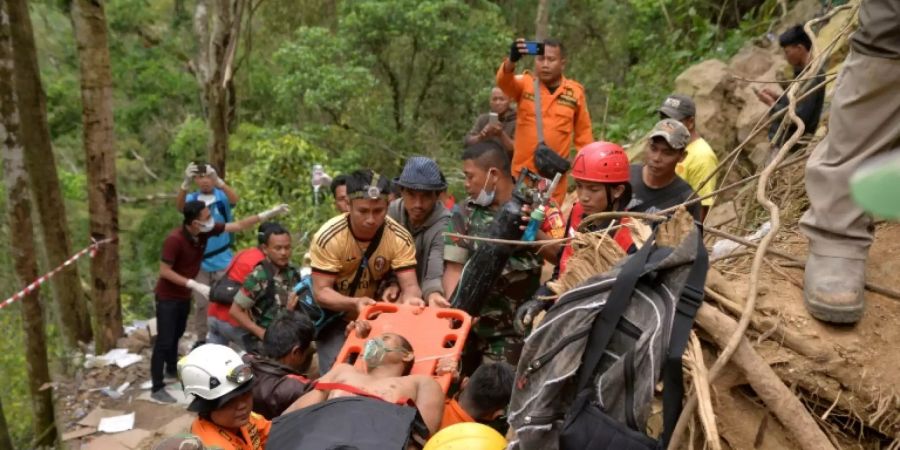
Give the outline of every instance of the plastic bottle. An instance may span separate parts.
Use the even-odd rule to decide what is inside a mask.
[[[533,241],[536,239],[537,233],[544,221],[545,217],[545,208],[542,204],[532,212],[529,223],[523,235],[522,240],[525,241]]]

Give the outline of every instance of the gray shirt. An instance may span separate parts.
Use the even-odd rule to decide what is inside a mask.
[[[434,209],[423,225],[419,227],[413,227],[405,210],[402,197],[393,201],[389,206],[388,215],[407,229],[414,238],[416,249],[416,272],[418,281],[422,291],[423,298],[427,299],[428,295],[433,292],[437,292],[443,295],[442,278],[444,270],[443,252],[444,248],[444,240],[443,233],[446,229],[451,214],[439,200]]]

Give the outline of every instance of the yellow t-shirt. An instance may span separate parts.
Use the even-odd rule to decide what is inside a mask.
[[[717,175],[713,176],[702,188],[698,190],[698,186],[713,172],[718,165],[718,157],[706,141],[702,138],[699,138],[691,143],[686,147],[687,154],[684,160],[676,166],[676,174],[687,182],[696,193],[698,197],[702,197],[711,193],[716,189],[717,183]],[[715,197],[711,197],[700,201],[703,206],[711,207],[715,201]]]
[[[350,286],[364,255],[364,251],[366,242],[356,239],[351,232],[348,214],[344,213],[329,220],[315,234],[310,251],[312,272],[334,277],[334,288],[343,295],[350,296]],[[414,270],[416,265],[414,240],[405,228],[389,217],[385,217],[384,231],[378,247],[369,259],[368,264],[362,275],[354,297],[373,297],[380,282],[390,270],[397,272],[408,270]]]

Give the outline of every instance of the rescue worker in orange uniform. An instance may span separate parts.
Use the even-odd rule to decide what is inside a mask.
[[[629,161],[623,149],[617,144],[609,142],[599,141],[587,145],[579,151],[573,163],[572,174],[576,181],[577,202],[573,206],[566,225],[566,237],[574,237],[584,218],[597,213],[611,211],[623,211],[630,201],[632,194]],[[548,308],[552,303],[538,298],[553,294],[545,284],[538,290],[533,299],[525,303],[517,310],[514,325],[520,330],[524,331],[540,311]],[[636,249],[629,227],[623,226],[611,231],[611,238],[627,253],[633,253]],[[552,278],[557,280],[565,271],[567,262],[574,252],[571,244],[567,243],[556,250],[559,257],[556,269]],[[584,231],[595,232],[605,230],[610,224],[610,219],[586,224]],[[616,221],[621,226],[631,221],[628,217]]]
[[[543,43],[543,54],[535,57],[535,73],[539,81],[544,143],[565,159],[569,159],[573,140],[577,149],[593,142],[591,122],[584,90],[581,84],[562,75],[566,62],[566,53],[562,43],[555,39],[546,39]],[[517,39],[511,46],[509,57],[501,64],[496,76],[496,83],[518,106],[512,165],[512,175],[516,178],[524,167],[536,174],[534,156],[538,143],[537,123],[534,99],[534,75],[528,72],[519,75],[515,74],[516,64],[526,51],[525,40]],[[567,188],[566,178],[563,178],[553,195],[553,200],[558,204],[562,204]]]
[[[199,413],[191,427],[191,433],[199,438],[207,448],[213,448],[225,450],[261,450],[265,448],[271,426],[271,422],[260,415],[252,412],[253,400],[252,394],[253,374],[251,367],[243,362],[240,356],[231,348],[216,344],[207,344],[196,348],[178,362],[178,371],[185,393],[196,396],[187,409]]]

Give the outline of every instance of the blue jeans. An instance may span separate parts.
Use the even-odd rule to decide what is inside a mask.
[[[206,338],[207,343],[226,345],[233,342],[238,348],[243,349],[244,336],[250,333],[249,331],[225,321],[219,319],[208,315],[207,322],[208,332]]]

